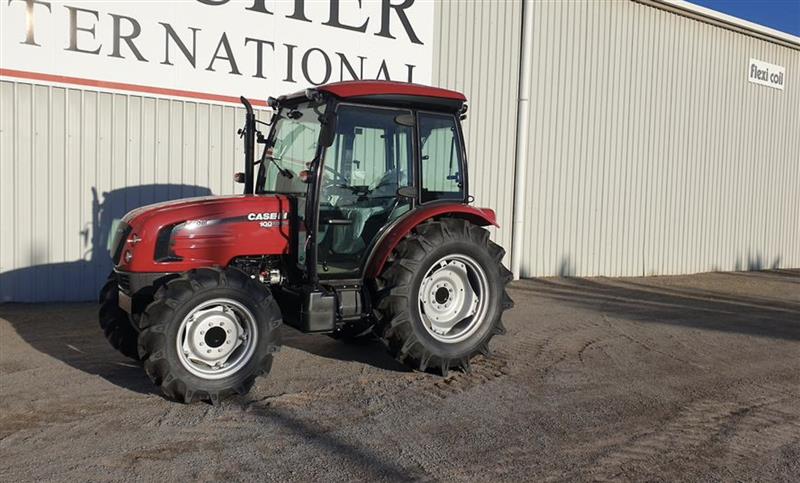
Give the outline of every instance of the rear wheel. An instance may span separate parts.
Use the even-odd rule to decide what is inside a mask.
[[[501,263],[505,251],[489,239],[489,234],[485,229],[460,219],[445,219],[423,223],[399,243],[379,280],[379,320],[376,330],[394,356],[413,368],[421,370],[435,369],[446,375],[450,368],[469,369],[469,360],[478,353],[489,353],[489,341],[494,335],[505,333],[501,318],[503,311],[514,306],[504,287],[511,279],[511,273]]]
[[[99,298],[100,306],[98,315],[100,327],[111,346],[127,357],[139,361],[137,346],[138,331],[133,327],[128,314],[119,307],[119,298],[118,285],[115,277],[112,273],[100,292]]]
[[[157,292],[155,301],[147,307],[141,321],[142,331],[139,338],[139,352],[148,375],[170,399],[190,403],[196,400],[208,400],[215,403],[234,393],[245,394],[251,387],[256,377],[270,370],[273,356],[279,346],[278,328],[282,321],[279,308],[268,289],[236,269],[197,269],[169,282]]]

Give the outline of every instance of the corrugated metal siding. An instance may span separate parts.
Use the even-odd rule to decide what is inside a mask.
[[[534,2],[535,14],[528,181],[531,191],[525,211],[527,244],[522,262],[522,276],[573,275],[643,275],[800,266],[800,52],[638,3],[585,1],[581,2]],[[785,91],[754,85],[747,81],[747,68],[750,57],[785,66],[788,80]]]
[[[800,266],[800,60],[797,51],[634,2],[535,2],[534,80],[531,92],[531,134],[523,275],[635,275]],[[241,108],[3,81],[0,85],[0,300],[91,300],[111,267],[104,247],[111,220],[144,203],[205,193],[224,194],[240,191],[230,175],[241,168],[241,145],[234,133],[244,120]],[[522,3],[486,1],[436,2],[433,84],[464,91],[471,107],[464,127],[470,166],[470,188],[478,205],[495,208],[502,228],[492,235],[507,249],[511,243],[516,116]],[[786,67],[788,81],[784,92],[747,83],[745,66],[751,56]]]
[[[511,245],[513,205],[515,139],[520,50],[522,4],[518,1],[444,1],[436,3],[434,37],[437,45],[434,51],[433,84],[463,92],[467,96],[469,105],[468,118],[463,125],[469,166],[469,189],[475,197],[474,205],[493,208],[497,212],[500,229],[493,233],[495,240],[508,249]]]
[[[233,107],[4,81],[0,83],[0,279],[0,301],[92,300],[111,268],[106,243],[112,220],[136,206],[162,200],[202,194],[227,194],[240,190],[232,181],[232,172],[241,169],[241,145],[234,132],[243,123],[244,111]],[[474,113],[465,125],[472,172],[471,185],[477,205],[495,207],[503,229],[495,236],[501,244],[510,245],[511,233],[515,107],[519,51],[519,19],[521,4],[484,1],[437,5],[435,60],[433,84],[449,86],[467,93]]]
[[[244,110],[234,107],[1,81],[0,89],[0,301],[86,300],[95,298],[99,287],[111,269],[106,244],[111,223],[132,208],[157,201],[206,194],[228,194],[241,190],[233,181],[232,174],[241,168],[241,146],[235,132],[244,120]]]

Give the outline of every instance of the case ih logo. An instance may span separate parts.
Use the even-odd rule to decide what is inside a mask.
[[[250,221],[259,221],[262,228],[270,228],[276,226],[280,226],[282,222],[288,219],[288,212],[267,212],[263,213],[249,213],[246,218]]]
[[[274,212],[267,212],[265,213],[248,213],[247,217],[249,221],[265,221],[284,220],[288,218],[288,212],[280,212],[282,213]]]

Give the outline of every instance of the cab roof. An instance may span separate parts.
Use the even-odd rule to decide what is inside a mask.
[[[359,98],[373,96],[402,96],[445,99],[455,101],[465,102],[466,98],[463,94],[450,90],[417,84],[391,81],[369,80],[365,81],[348,81],[332,83],[320,86],[316,90],[329,93],[344,99]]]
[[[309,98],[309,92],[316,92],[334,96],[339,99],[346,101],[406,108],[416,108],[442,110],[454,112],[461,111],[467,98],[461,93],[445,89],[417,84],[392,81],[372,80],[355,80],[327,84],[279,98],[280,103],[300,98]]]

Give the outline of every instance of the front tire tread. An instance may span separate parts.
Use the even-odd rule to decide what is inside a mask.
[[[169,282],[158,291],[154,301],[146,309],[141,320],[141,331],[138,341],[138,352],[148,376],[162,391],[167,398],[189,404],[203,399],[217,405],[227,397],[234,394],[246,394],[254,384],[256,378],[270,370],[274,353],[280,349],[276,331],[282,321],[277,304],[268,291],[260,287],[254,286],[254,282],[244,273],[234,269],[205,268],[192,270]],[[169,325],[176,323],[177,311],[199,294],[216,288],[235,288],[245,293],[258,308],[271,315],[259,330],[268,329],[263,336],[268,338],[262,354],[256,353],[252,357],[259,359],[253,371],[243,380],[231,386],[212,390],[200,388],[193,384],[192,378],[197,376],[180,377],[167,359],[166,348],[175,342],[168,337]],[[172,365],[181,363],[175,360]]]

